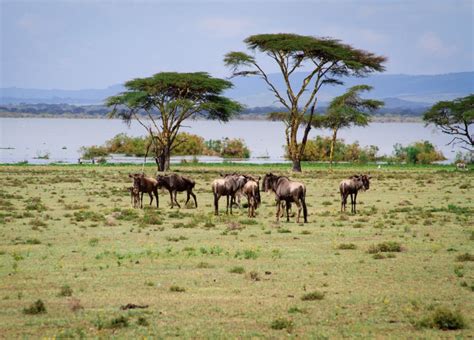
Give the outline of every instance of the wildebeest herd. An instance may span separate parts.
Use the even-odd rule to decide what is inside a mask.
[[[187,192],[186,204],[193,198],[195,207],[198,207],[197,199],[193,190],[196,182],[190,178],[176,174],[159,175],[155,178],[149,177],[142,173],[128,174],[133,180],[133,186],[129,187],[131,195],[131,203],[134,208],[143,207],[143,195],[148,192],[151,206],[155,197],[157,207],[159,207],[158,189],[167,189],[170,195],[171,209],[176,205],[181,207],[177,200],[177,192]],[[242,196],[247,198],[248,212],[248,217],[256,217],[256,210],[261,203],[260,188],[261,177],[257,177],[245,174],[234,173],[230,174],[221,174],[221,178],[215,179],[211,186],[214,199],[214,215],[220,214],[218,204],[221,197],[226,196],[226,212],[232,214],[232,208],[236,203],[240,208],[240,200]],[[276,204],[276,217],[277,223],[283,215],[282,209],[286,210],[287,222],[289,219],[292,202],[298,207],[297,222],[299,224],[301,212],[303,212],[303,220],[307,224],[306,187],[303,183],[291,180],[286,176],[280,176],[268,173],[263,177],[261,187],[264,192],[274,192]],[[356,203],[357,195],[360,190],[364,191],[369,189],[371,176],[359,174],[340,181],[339,190],[341,197],[341,212],[346,210],[347,198],[351,197],[351,212],[356,214]]]

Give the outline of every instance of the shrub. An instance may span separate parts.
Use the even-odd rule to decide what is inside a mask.
[[[173,155],[201,155],[205,154],[206,146],[203,138],[197,135],[193,134],[182,132],[177,135],[175,142],[176,146],[172,152]]]
[[[89,159],[107,156],[109,153],[106,148],[107,147],[92,145],[94,146],[85,147],[81,147],[80,150],[83,159]]]
[[[149,323],[145,317],[139,317],[137,320],[137,324],[141,326],[148,326],[149,324]]]
[[[260,279],[259,273],[255,271],[251,271],[249,274],[249,278],[254,281],[260,281],[261,277]]]
[[[46,308],[42,300],[39,299],[27,308],[24,308],[23,311],[24,314],[33,315],[47,313]]]
[[[212,268],[213,268],[213,265],[210,264],[206,262],[200,262],[199,264],[198,262],[197,268],[203,269]]]
[[[318,291],[314,291],[303,295],[300,300],[307,301],[322,300],[324,297],[324,293]]]
[[[378,147],[373,145],[362,148],[357,141],[352,144],[345,144],[344,139],[337,139],[334,148],[334,161],[357,162],[364,163],[377,161],[377,157]],[[331,137],[326,137],[318,136],[312,140],[308,140],[304,151],[303,160],[308,161],[329,161],[330,155]]]
[[[434,325],[438,328],[444,330],[450,330],[461,329],[466,327],[466,323],[463,317],[459,311],[452,311],[447,308],[443,307],[438,307],[434,312],[432,317]]]
[[[84,221],[89,220],[96,222],[101,221],[105,219],[103,215],[99,213],[87,210],[82,210],[74,212],[73,216],[75,221],[80,222]]]
[[[237,258],[252,259],[257,259],[258,255],[257,251],[249,249],[247,250],[242,251],[244,252],[238,251],[235,254],[236,259]]]
[[[354,244],[351,243],[347,244],[343,244],[345,243],[341,244],[337,247],[337,249],[344,250],[353,250],[357,248],[358,247]]]
[[[243,274],[245,271],[244,267],[240,266],[236,266],[232,268],[228,271],[231,273],[239,274]]]
[[[108,324],[105,326],[108,328],[114,329],[119,328],[123,328],[128,327],[129,323],[128,322],[128,318],[122,315],[122,316],[117,317],[110,320]]]
[[[146,210],[142,220],[142,224],[149,225],[159,225],[163,224],[162,218],[159,215],[159,213],[157,213],[152,210]]]
[[[443,330],[454,330],[466,328],[467,326],[466,322],[462,314],[458,311],[452,311],[448,308],[443,306],[439,306],[427,317],[422,319],[416,323],[417,326],[427,328],[437,328]]]
[[[130,137],[123,133],[120,133],[109,140],[102,146],[98,146],[82,147],[80,150],[83,159],[101,158],[114,153],[124,154],[130,156],[143,157],[146,153],[146,149],[150,142],[150,136],[136,137]],[[212,150],[209,150],[203,138],[197,135],[181,132],[176,137],[174,144],[175,148],[171,151],[173,156],[180,155],[195,155],[212,154]],[[221,147],[227,146],[231,150],[238,150],[238,142],[234,146],[236,140],[227,140],[231,143],[220,143]],[[152,143],[148,154],[157,154],[153,144]],[[219,154],[222,152],[219,149]]]
[[[430,164],[436,161],[440,161],[446,159],[441,151],[436,150],[434,146],[430,142],[426,141],[419,141],[411,144],[405,147],[398,143],[394,145],[394,159],[399,162],[404,162],[410,164]]]
[[[63,285],[58,295],[59,296],[67,297],[72,296],[73,291],[70,287],[69,285]]]
[[[401,246],[398,242],[392,241],[387,241],[389,242],[378,243],[380,244],[370,246],[368,250],[368,253],[373,254],[381,252],[399,252],[403,251]]]
[[[279,330],[286,329],[290,331],[293,327],[293,321],[288,319],[280,318],[279,318],[272,321],[271,326],[272,329]]]
[[[307,313],[306,309],[301,309],[296,306],[295,306],[288,308],[288,313],[292,314],[296,313],[300,313],[304,314]]]
[[[221,140],[209,140],[205,142],[206,146],[208,150],[208,154],[213,155],[217,155],[226,158],[250,158],[250,151],[242,139],[233,139],[225,138]]]
[[[35,238],[31,239],[28,239],[24,242],[27,244],[36,245],[41,244],[41,241]]]
[[[461,262],[474,261],[474,255],[467,253],[463,253],[465,254],[461,254],[456,257],[456,261]]]
[[[31,197],[26,200],[26,210],[35,210],[40,212],[46,210],[46,208],[44,204],[42,202],[40,197]]]
[[[185,292],[185,288],[175,285],[174,285],[170,287],[170,291],[173,292]]]
[[[139,213],[136,210],[132,209],[122,209],[124,210],[120,210],[118,215],[115,217],[118,221],[119,220],[129,221],[137,219],[139,217]],[[145,215],[145,216],[148,215],[148,210],[146,210]]]

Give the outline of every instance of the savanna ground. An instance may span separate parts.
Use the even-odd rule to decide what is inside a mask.
[[[176,165],[173,169],[196,179],[199,208],[170,209],[169,194],[160,191],[160,208],[131,209],[127,188],[131,183],[127,173],[141,171],[139,166],[0,166],[0,337],[136,337],[233,338],[270,337],[337,338],[343,337],[400,338],[474,336],[474,229],[473,174],[442,166],[410,167],[340,166],[331,174],[324,165],[306,165],[301,175],[290,174],[285,166]],[[235,209],[233,216],[225,216],[224,198],[220,203],[221,216],[214,217],[210,184],[220,171],[262,175],[269,170],[305,182],[310,223],[275,222],[274,196],[264,192],[256,220],[247,218],[246,209]],[[373,177],[370,190],[359,195],[359,214],[339,213],[338,181],[352,174],[369,171]],[[446,308],[463,316],[467,329],[443,331],[433,326],[432,318],[439,308]],[[149,306],[142,309],[119,309],[128,303]],[[38,299],[44,303],[45,313],[40,306],[28,310]],[[148,167],[144,170],[151,175],[155,167]],[[179,194],[179,199],[184,205],[185,194]]]

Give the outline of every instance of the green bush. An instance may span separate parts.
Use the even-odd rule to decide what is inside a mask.
[[[291,330],[293,327],[293,321],[289,320],[290,319],[279,318],[274,320],[273,320],[271,324],[271,328],[276,330],[280,330],[284,329]]]
[[[465,254],[461,254],[456,257],[456,261],[461,262],[474,261],[474,255],[467,253],[463,253]]]
[[[150,145],[149,155],[155,155],[154,144],[150,143],[151,139],[149,136],[137,137],[130,137],[123,133],[120,133],[109,140],[102,146],[97,146],[83,147],[80,149],[83,159],[100,158],[112,154],[124,154],[127,156],[132,156],[141,157],[145,156],[147,146]],[[175,140],[175,147],[172,151],[172,155],[199,155],[206,154],[206,146],[202,137],[192,134],[182,132],[178,134]]]
[[[244,267],[240,266],[236,266],[232,268],[228,271],[231,273],[239,274],[243,274],[245,271]]]
[[[174,285],[170,287],[170,291],[173,292],[185,292],[185,288],[175,285]]]
[[[101,146],[97,146],[93,145],[95,146],[85,147],[81,147],[80,150],[83,159],[89,159],[103,157],[107,156],[109,153],[106,147]]]
[[[24,308],[23,311],[24,314],[33,315],[46,313],[46,309],[44,304],[42,300],[39,299],[27,308]]]
[[[59,296],[67,297],[72,296],[73,292],[69,285],[63,285],[58,295]]]
[[[395,161],[400,162],[411,164],[430,164],[434,162],[444,160],[446,159],[442,153],[442,152],[435,149],[434,145],[427,141],[419,141],[411,144],[407,146],[404,146],[398,143],[394,145],[394,151],[393,153]]]
[[[347,162],[357,162],[362,163],[373,162],[377,160],[378,147],[373,145],[365,147],[361,147],[358,142],[350,144],[346,144],[343,139],[337,139],[334,148],[334,161],[336,162],[340,161]],[[318,136],[312,140],[308,140],[305,149],[302,160],[307,161],[329,161],[330,159],[331,137],[326,137]]]
[[[303,295],[300,300],[307,301],[322,300],[324,297],[324,293],[322,293],[318,291],[314,291]]]
[[[367,253],[374,254],[381,252],[401,252],[402,250],[400,243],[392,241],[387,241],[389,242],[378,243],[380,244],[370,246]]]
[[[354,244],[351,243],[347,244],[343,244],[345,243],[341,244],[337,247],[337,249],[344,250],[353,250],[357,248],[358,247]]]
[[[467,324],[462,314],[458,311],[452,311],[448,308],[443,306],[439,306],[430,315],[414,323],[417,327],[426,328],[435,328],[443,330],[452,330],[463,329],[467,327]]]

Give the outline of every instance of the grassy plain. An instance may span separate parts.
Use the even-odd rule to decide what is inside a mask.
[[[177,165],[173,169],[196,179],[199,208],[169,209],[169,194],[160,191],[160,208],[131,209],[127,187],[131,184],[127,174],[142,170],[136,166],[5,166],[0,167],[0,338],[31,337],[128,337],[241,338],[267,337],[339,338],[344,337],[377,338],[431,338],[473,336],[474,318],[474,175],[445,166],[405,167],[339,166],[330,174],[324,165],[305,165],[302,175],[287,173],[287,166]],[[275,224],[274,196],[264,193],[256,220],[247,218],[245,209],[235,209],[234,216],[214,216],[210,184],[219,172],[229,170],[261,175],[270,170],[303,181],[307,186],[309,224],[296,224],[294,219]],[[341,179],[360,171],[370,171],[373,177],[370,190],[359,195],[359,214],[339,213],[338,183]],[[455,324],[462,317],[467,329],[441,330],[435,316],[448,309]],[[148,305],[148,308],[120,310],[126,304]],[[44,303],[45,312],[38,304],[29,309],[38,299]],[[145,171],[151,175],[155,167],[146,167]]]

